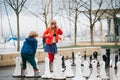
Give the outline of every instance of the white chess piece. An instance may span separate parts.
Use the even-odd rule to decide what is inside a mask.
[[[26,68],[27,74],[24,76],[28,77],[30,77],[34,76],[34,70],[32,66],[28,61],[27,64],[27,70]],[[38,66],[37,59],[35,57],[36,64],[38,68]]]
[[[63,72],[62,71],[62,58],[61,60],[62,56],[57,55],[56,54],[55,59],[53,63],[53,79],[65,79],[66,78]]]
[[[117,64],[117,72],[116,76],[117,80],[120,80],[120,61],[118,61]]]
[[[49,58],[47,56],[45,59],[45,72],[43,76],[41,77],[44,78],[52,78],[52,75],[50,71],[49,64]]]
[[[90,70],[88,61],[85,60],[83,63],[84,67],[83,68],[83,77],[84,77],[88,78],[90,75],[91,71]]]
[[[72,77],[74,77],[74,75],[73,71],[71,67],[71,63],[70,60],[66,60],[65,62],[66,68],[65,72],[65,76],[69,78]]]
[[[98,61],[96,60],[92,60],[91,65],[92,63],[92,72],[90,76],[89,80],[98,80],[98,76],[97,69],[97,65]]]
[[[105,78],[105,80],[108,79],[109,79],[107,75],[106,76],[105,66],[105,62],[104,61],[100,61],[100,78],[104,80]]]
[[[116,77],[114,68],[115,64],[111,58],[110,63],[110,67],[109,72],[110,76],[110,80],[117,80]]]
[[[76,61],[76,67],[75,78],[74,76],[73,80],[87,80],[83,77],[82,73],[81,68],[81,62],[82,58],[81,58],[80,54],[76,54],[76,58],[75,63]]]
[[[16,63],[15,68],[13,75],[14,76],[20,76],[21,74],[21,63],[20,65],[21,61],[21,57],[16,57],[15,60],[15,65]]]

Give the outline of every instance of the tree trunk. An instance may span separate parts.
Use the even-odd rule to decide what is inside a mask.
[[[77,41],[77,21],[78,15],[77,17],[78,12],[77,14],[78,10],[76,8],[75,20],[75,25],[74,38],[74,44],[76,47]]]
[[[20,36],[19,23],[19,13],[16,13],[17,19],[17,51],[20,51]]]
[[[90,32],[91,42],[91,46],[95,45],[94,44],[93,33],[93,29],[92,24],[90,28]]]
[[[114,32],[115,36],[114,39],[115,37],[115,45],[117,45],[117,35],[116,26],[117,28],[116,23],[117,25],[116,20],[116,16],[114,16],[114,30],[115,34]]]

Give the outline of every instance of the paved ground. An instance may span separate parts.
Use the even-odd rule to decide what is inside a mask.
[[[39,78],[34,79],[36,78],[22,78],[24,79],[18,78],[14,78],[13,79],[12,74],[14,70],[14,67],[16,66],[10,66],[8,67],[0,67],[0,80],[44,80]],[[39,63],[39,67],[41,71],[41,75],[45,74],[44,73],[44,61],[43,63]],[[114,55],[116,54],[118,54],[113,51],[112,52],[111,57],[114,61]],[[97,58],[100,60],[101,60],[101,55]],[[103,55],[105,52],[105,50],[102,50]],[[109,74],[107,69],[107,71],[108,76]],[[45,80],[49,80],[50,79],[43,79]],[[65,79],[68,80],[72,80],[70,79]],[[89,58],[86,59],[89,60]],[[76,68],[74,67],[73,67],[74,69]],[[114,52],[114,53],[113,54],[113,52]]]

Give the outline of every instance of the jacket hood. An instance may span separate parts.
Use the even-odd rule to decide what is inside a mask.
[[[29,44],[33,44],[37,42],[38,41],[34,38],[28,37],[27,39],[26,37],[26,42]]]

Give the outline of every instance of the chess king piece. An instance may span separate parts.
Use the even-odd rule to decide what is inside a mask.
[[[90,70],[88,61],[85,60],[83,63],[84,67],[83,65],[83,77],[84,77],[88,78],[90,75],[91,71]]]
[[[114,68],[115,64],[111,58],[110,63],[109,73],[110,75],[110,80],[117,80],[115,73],[115,69]]]
[[[52,75],[50,71],[49,62],[49,58],[47,56],[45,59],[45,72],[43,76],[42,74],[42,78],[49,79],[53,78],[52,77]]]
[[[74,77],[74,74],[72,69],[70,60],[66,60],[65,64],[66,64],[65,76],[68,78],[70,78]]]
[[[82,60],[81,62],[82,58],[81,55],[79,54],[81,53],[77,54],[76,53],[76,58],[75,63],[76,61],[76,65],[75,78],[74,76],[73,80],[87,80],[83,77],[81,67]]]
[[[96,60],[92,60],[91,65],[92,63],[92,72],[89,79],[87,80],[97,80],[98,78],[97,67],[98,61]]]
[[[101,80],[108,80],[109,79],[107,75],[106,76],[105,66],[105,62],[104,61],[100,61],[100,76]]]
[[[13,76],[21,76],[21,57],[16,57],[15,60],[15,65],[16,63],[14,71]]]
[[[62,56],[58,55],[56,55],[55,58],[53,65],[53,79],[65,79],[66,78],[63,72],[62,71]]]

